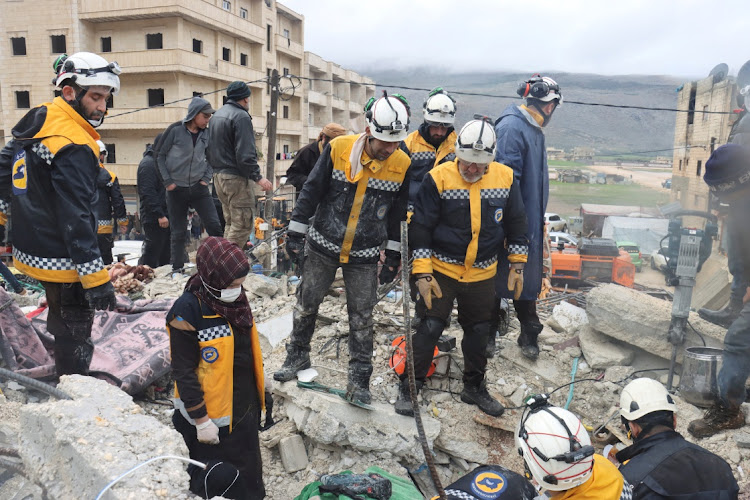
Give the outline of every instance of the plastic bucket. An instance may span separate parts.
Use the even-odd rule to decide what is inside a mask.
[[[687,402],[700,407],[710,407],[717,401],[719,393],[718,386],[718,374],[721,368],[723,359],[723,349],[708,347],[695,347],[686,347],[683,359],[682,373],[680,377],[680,394]]]

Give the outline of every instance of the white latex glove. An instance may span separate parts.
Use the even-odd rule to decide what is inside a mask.
[[[197,437],[200,442],[206,444],[213,444],[211,445],[219,444],[219,429],[210,418],[207,421],[196,425],[197,433]]]

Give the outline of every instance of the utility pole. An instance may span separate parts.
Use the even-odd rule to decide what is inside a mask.
[[[272,189],[265,194],[264,218],[269,227],[265,234],[265,239],[272,251],[270,268],[275,268],[277,246],[276,241],[273,237],[273,197],[275,185],[275,175],[276,137],[280,78],[277,70],[273,69],[270,79],[271,95],[270,111],[266,128],[268,135],[268,145],[266,165],[266,178],[272,183]]]

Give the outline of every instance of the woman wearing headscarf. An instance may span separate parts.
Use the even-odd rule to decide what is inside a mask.
[[[183,436],[192,458],[210,465],[204,469],[190,465],[191,491],[208,499],[218,494],[227,498],[260,499],[265,497],[258,433],[259,414],[265,403],[262,357],[257,332],[248,300],[241,285],[249,271],[248,259],[238,247],[224,238],[210,236],[198,250],[196,260],[198,272],[189,280],[181,297],[177,299],[167,316],[175,389],[173,424]]]

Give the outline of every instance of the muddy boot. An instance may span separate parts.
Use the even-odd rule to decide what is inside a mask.
[[[309,352],[293,345],[287,343],[287,356],[281,368],[272,375],[275,381],[286,382],[295,378],[298,371],[306,369],[311,367]]]
[[[348,399],[366,404],[371,404],[371,396],[369,388],[369,382],[372,371],[372,367],[349,367],[347,389],[346,395]]]
[[[398,414],[406,416],[414,416],[414,413],[410,395],[408,378],[400,381],[398,398],[394,406],[395,412]],[[416,384],[417,396],[422,387],[423,382],[417,380]]]
[[[543,328],[542,323],[529,323],[521,322],[521,332],[517,340],[518,345],[521,347],[522,354],[527,358],[533,361],[537,360],[539,353],[539,349],[537,339]]]
[[[718,310],[712,310],[704,308],[699,309],[698,312],[699,316],[707,321],[723,327],[728,328],[738,317],[743,306],[742,299],[738,298],[736,299],[732,298],[725,308]]]
[[[501,403],[492,397],[487,390],[485,384],[483,383],[478,386],[465,385],[463,390],[460,396],[462,401],[468,404],[476,405],[485,413],[492,416],[497,417],[501,416],[504,412],[504,408]]]
[[[743,413],[739,407],[729,407],[720,402],[715,404],[707,410],[703,418],[691,421],[688,427],[688,432],[696,438],[702,438],[709,437],[725,430],[741,428],[745,425],[745,418]]]

